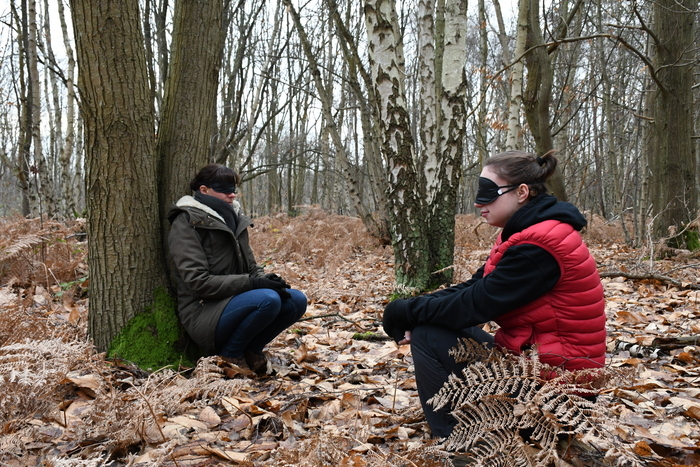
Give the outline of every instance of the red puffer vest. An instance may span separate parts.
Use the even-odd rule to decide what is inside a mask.
[[[579,234],[571,225],[554,220],[548,220],[534,225],[514,234],[503,243],[500,234],[484,267],[484,276],[493,271],[508,248],[518,244],[533,244],[545,249],[559,262],[561,270],[561,277],[557,284],[547,293],[530,303],[501,316],[496,321],[501,328],[496,332],[495,340],[497,344],[517,353],[534,345],[538,346],[541,362],[571,370],[604,366],[606,349],[605,304],[602,286],[595,262]]]

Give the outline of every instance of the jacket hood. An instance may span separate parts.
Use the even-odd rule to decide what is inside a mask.
[[[571,225],[575,230],[579,231],[588,224],[586,219],[576,207],[570,203],[558,201],[554,196],[546,194],[540,194],[531,200],[521,208],[509,219],[504,228],[501,236],[504,241],[513,234],[531,226],[546,220],[556,220]]]

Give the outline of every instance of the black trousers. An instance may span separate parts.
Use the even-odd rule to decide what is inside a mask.
[[[471,338],[489,347],[493,346],[494,339],[492,335],[478,327],[474,327],[461,330],[454,330],[438,326],[424,325],[413,328],[411,338],[411,348],[415,369],[417,388],[421,404],[432,433],[433,437],[440,438],[448,437],[456,424],[456,420],[450,413],[450,407],[444,407],[436,412],[427,402],[447,381],[450,373],[460,373],[467,363],[456,363],[454,359],[448,352],[451,348],[456,347],[459,338]]]

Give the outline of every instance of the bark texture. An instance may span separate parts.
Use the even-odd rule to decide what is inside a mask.
[[[225,35],[223,24],[224,0],[190,0],[175,2],[172,47],[165,89],[164,106],[157,141],[157,151],[160,164],[159,182],[160,216],[163,227],[163,243],[165,251],[167,241],[167,224],[165,216],[170,205],[181,196],[190,193],[189,182],[201,167],[213,160],[212,142],[216,133],[216,101]]]
[[[370,0],[365,3],[365,19],[368,36],[373,86],[376,96],[382,134],[382,149],[387,165],[387,202],[395,264],[397,288],[400,293],[423,289],[428,282],[428,239],[425,233],[427,214],[424,201],[425,191],[418,180],[420,176],[414,155],[414,140],[410,130],[410,121],[406,103],[403,79],[405,75],[402,40],[400,36],[395,4],[392,0]]]
[[[163,257],[161,253],[157,195],[153,109],[148,82],[137,0],[108,0],[97,2],[89,0],[71,0],[71,6],[76,40],[82,110],[85,122],[86,168],[90,279],[90,303],[88,331],[98,349],[105,350],[127,321],[151,303],[155,288],[164,285]]]
[[[654,234],[659,237],[666,237],[678,232],[698,215],[698,195],[695,189],[695,175],[697,167],[692,139],[693,133],[693,31],[698,1],[661,0],[654,4],[654,22],[658,41],[655,48],[654,62],[659,82],[653,103],[654,123],[652,131],[652,149],[649,162],[651,173],[650,189],[655,217]]]

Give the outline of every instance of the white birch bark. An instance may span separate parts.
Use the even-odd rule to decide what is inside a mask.
[[[485,0],[478,0],[479,36],[479,56],[480,60],[479,69],[479,103],[476,134],[476,144],[477,160],[470,163],[478,163],[479,168],[488,154],[488,147],[487,136],[488,126],[486,122],[488,110],[486,97],[489,89],[489,84],[487,79],[488,61],[488,54],[489,50],[487,33],[486,20]]]
[[[32,138],[34,169],[34,179],[39,178],[40,184],[34,184],[35,191],[30,191],[30,204],[33,217],[41,214],[44,206],[51,206],[54,198],[46,185],[46,165],[42,154],[41,127],[41,88],[38,67],[37,26],[36,0],[29,0],[28,5],[28,48],[27,52],[30,87],[32,92],[30,104],[32,120],[31,134]],[[37,172],[40,177],[35,177]]]
[[[519,12],[515,46],[513,59],[517,61],[512,65],[510,75],[511,89],[509,102],[508,119],[508,133],[505,150],[509,150],[519,149],[522,147],[521,124],[520,113],[522,106],[523,77],[524,69],[523,57],[526,45],[528,26],[528,10],[529,2],[526,0],[519,1]]]
[[[436,42],[437,48],[436,73],[440,73],[437,83],[440,110],[437,124],[438,142],[436,180],[433,186],[429,186],[430,193],[428,205],[430,230],[442,233],[430,239],[432,286],[452,283],[452,267],[454,260],[454,240],[455,212],[462,170],[463,150],[466,128],[466,77],[465,73],[467,26],[467,0],[439,0],[437,12]]]
[[[367,0],[365,4],[365,20],[368,37],[373,86],[376,96],[380,125],[383,137],[382,148],[387,164],[387,194],[388,210],[395,261],[396,288],[399,293],[408,293],[425,288],[428,282],[429,255],[425,221],[427,213],[423,196],[424,188],[419,182],[421,176],[418,172],[414,157],[414,145],[406,103],[404,81],[405,72],[402,41],[394,0]]]
[[[440,133],[443,142],[442,147],[444,154],[442,163],[445,179],[454,183],[460,174],[454,172],[454,168],[461,165],[464,132],[466,124],[465,95],[466,78],[465,74],[466,54],[467,22],[467,0],[447,0],[445,4],[445,14],[444,53],[441,82],[442,86],[441,101],[442,112]]]
[[[67,95],[66,100],[66,134],[60,157],[60,164],[62,169],[61,189],[65,212],[70,215],[78,212],[76,200],[78,200],[82,185],[82,181],[78,178],[77,163],[73,166],[71,164],[76,135],[75,130],[75,110],[77,99],[75,88],[75,59],[66,22],[63,0],[58,0],[57,4],[67,61],[67,69],[65,74]]]
[[[49,133],[49,149],[44,149],[45,155],[46,173],[44,178],[49,181],[48,185],[51,190],[51,195],[56,203],[47,207],[47,214],[52,218],[65,218],[66,211],[60,207],[63,203],[62,197],[58,197],[58,182],[61,176],[62,167],[59,163],[63,145],[63,107],[61,103],[61,93],[59,89],[57,75],[49,66],[44,66],[44,77],[46,93],[46,113],[48,117]],[[44,0],[44,12],[42,33],[45,38],[43,45],[45,59],[53,66],[58,66],[52,47],[49,7],[48,0]]]
[[[431,205],[437,192],[439,155],[440,149],[438,143],[438,126],[440,118],[440,103],[438,99],[441,78],[440,74],[441,70],[437,68],[435,34],[435,0],[420,0],[418,6],[418,36],[420,97],[419,102],[419,122],[418,129],[420,148],[418,159],[421,163],[426,185],[427,204]],[[442,44],[436,46],[441,48]]]

